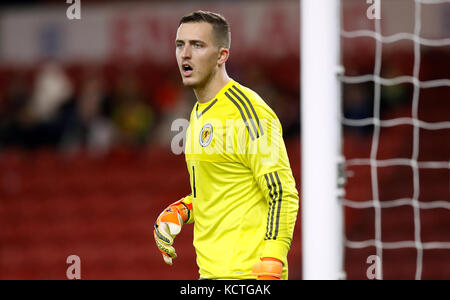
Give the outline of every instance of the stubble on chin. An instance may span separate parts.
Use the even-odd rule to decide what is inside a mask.
[[[194,78],[188,78],[187,80],[183,79],[183,83],[185,87],[196,89],[200,88],[204,85],[207,80],[207,78],[204,78],[199,80],[198,78],[195,80],[192,79]]]
[[[189,80],[185,80],[183,79],[182,81],[184,86],[190,88],[194,88],[198,85],[196,83]]]

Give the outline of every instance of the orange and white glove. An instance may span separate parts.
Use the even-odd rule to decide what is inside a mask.
[[[263,257],[260,262],[254,265],[252,269],[252,274],[257,276],[258,281],[259,280],[280,280],[282,275],[283,263],[279,260],[275,258],[267,257]]]
[[[157,247],[162,254],[164,260],[168,265],[172,265],[173,263],[172,259],[176,258],[177,255],[173,246],[174,239],[180,232],[183,225],[189,220],[190,214],[190,210],[192,209],[192,205],[189,206],[182,202],[183,198],[168,206],[158,217],[154,225],[154,236]]]

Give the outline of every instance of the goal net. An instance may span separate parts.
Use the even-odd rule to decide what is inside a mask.
[[[367,8],[377,9],[377,1],[362,1],[341,0],[341,24],[342,61],[345,72],[339,76],[342,86],[343,107],[341,121],[343,125],[343,143],[346,171],[346,194],[341,199],[345,214],[344,243],[345,247],[344,264],[348,279],[450,279],[450,78],[450,0],[423,0],[379,1],[381,12],[371,20]],[[366,18],[361,29],[352,19],[358,12]]]
[[[302,228],[302,279],[450,279],[450,180],[450,0],[301,0],[301,138],[302,160],[301,212]]]

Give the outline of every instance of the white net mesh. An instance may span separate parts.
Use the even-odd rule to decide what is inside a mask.
[[[373,97],[372,116],[357,118],[342,115],[342,122],[345,128],[370,128],[370,150],[366,151],[367,157],[351,157],[345,162],[351,176],[353,167],[367,167],[366,178],[370,179],[371,198],[367,199],[356,198],[350,199],[343,199],[343,204],[346,209],[351,209],[356,216],[362,210],[372,209],[373,237],[348,233],[347,227],[345,245],[348,250],[363,249],[374,249],[382,264],[380,277],[386,279],[383,271],[402,268],[401,264],[407,261],[410,266],[414,265],[415,272],[412,278],[419,279],[441,276],[427,271],[427,277],[423,275],[425,250],[445,249],[442,268],[448,268],[450,263],[450,248],[449,229],[440,228],[446,223],[436,223],[437,229],[441,234],[431,236],[442,240],[431,240],[421,229],[430,218],[423,219],[424,210],[434,210],[432,219],[448,219],[450,207],[450,149],[449,145],[450,111],[446,112],[447,119],[425,120],[421,118],[420,110],[422,98],[421,93],[427,89],[441,89],[440,97],[446,98],[449,103],[450,79],[440,78],[429,80],[421,80],[422,47],[443,48],[447,51],[450,44],[450,38],[426,38],[422,36],[424,6],[439,5],[441,10],[450,11],[450,0],[410,0],[414,5],[414,28],[412,33],[396,33],[392,35],[382,35],[383,18],[374,20],[374,30],[347,30],[342,26],[341,36],[343,40],[362,38],[373,39],[375,44],[373,74],[354,75],[346,73],[340,77],[343,85],[373,84]],[[412,75],[403,75],[387,78],[382,76],[383,56],[383,45],[404,41],[413,43],[413,58]],[[385,118],[382,111],[382,88],[408,84],[411,89],[411,101],[409,105],[409,116]],[[412,144],[408,157],[393,157],[382,159],[380,153],[380,141],[384,133],[408,125],[412,130],[411,138],[405,138],[405,142]],[[411,191],[406,197],[401,195],[394,199],[381,195],[384,189],[396,190],[395,180],[390,187],[386,182],[380,183],[380,178],[391,168],[406,168],[410,168],[411,176],[406,176],[405,180],[410,180]],[[395,216],[386,216],[384,210],[405,207],[412,207],[413,225],[403,231],[397,227],[391,227]],[[430,181],[424,182],[420,176],[428,170],[439,170],[441,176],[447,176],[447,180],[436,182],[436,192],[431,196],[426,197],[422,191],[430,188]],[[398,260],[399,265],[387,266],[384,257],[385,251],[406,248],[416,250],[407,254],[407,258]],[[442,136],[442,145],[437,145],[440,155],[434,155],[430,144],[425,149],[421,140],[424,132],[431,131]],[[394,241],[391,237],[385,238],[386,232],[391,231],[407,232],[409,230],[412,234],[396,234],[396,238],[404,237]],[[394,273],[389,278],[401,277],[400,273]],[[351,264],[347,255],[346,267]],[[389,264],[396,264],[394,260],[389,260]],[[448,109],[448,105],[440,109]],[[353,226],[359,226],[357,221]],[[446,63],[444,57],[442,63]]]

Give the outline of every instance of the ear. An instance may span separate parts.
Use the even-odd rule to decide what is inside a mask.
[[[219,53],[218,62],[217,62],[219,66],[223,65],[227,60],[229,56],[229,49],[227,48],[220,48]]]

